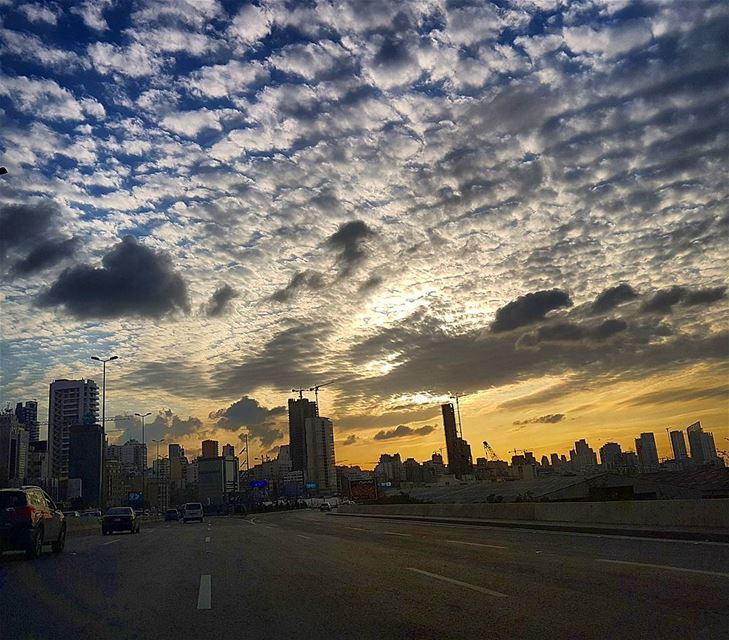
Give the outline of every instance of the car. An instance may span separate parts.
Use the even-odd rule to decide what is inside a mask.
[[[198,502],[190,502],[183,505],[182,516],[182,522],[185,524],[190,521],[196,520],[200,522],[203,522],[204,513],[203,512],[202,504]]]
[[[332,507],[330,503],[328,502],[323,502],[320,506],[319,508],[321,512],[327,511],[331,511]]]
[[[28,559],[35,559],[41,555],[44,544],[50,544],[54,553],[59,553],[64,550],[67,527],[65,517],[52,500],[39,486],[25,486],[20,488],[0,489],[0,553],[9,550],[24,550]]]
[[[79,518],[81,514],[77,511],[62,511],[63,515],[67,518]]]
[[[102,530],[102,535],[108,535],[115,531],[128,531],[131,533],[139,533],[140,529],[140,522],[138,516],[131,507],[111,507],[102,518],[101,528]]]
[[[164,514],[164,521],[177,521],[179,518],[179,514],[177,510],[175,509],[167,509]]]

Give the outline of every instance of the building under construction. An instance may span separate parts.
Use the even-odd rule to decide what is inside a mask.
[[[470,445],[462,438],[462,432],[460,429],[460,420],[456,421],[456,411],[453,403],[446,403],[441,405],[446,442],[449,473],[459,478],[474,474],[473,465]]]

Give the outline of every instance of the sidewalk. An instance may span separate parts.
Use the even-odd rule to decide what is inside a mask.
[[[582,533],[604,535],[625,536],[666,539],[717,542],[729,544],[729,529],[693,529],[674,527],[641,527],[633,525],[620,525],[596,523],[573,523],[515,520],[503,520],[430,516],[415,516],[392,514],[332,513],[332,515],[343,517],[378,518],[479,526],[513,528],[553,531],[569,533]]]

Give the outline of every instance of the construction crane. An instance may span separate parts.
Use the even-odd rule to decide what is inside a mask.
[[[308,390],[306,389],[308,388],[294,388],[290,390],[292,391],[291,392],[300,394],[299,395],[299,400],[303,399],[303,392]]]
[[[465,394],[454,393],[450,395],[450,399],[455,400],[457,419],[458,417],[458,437],[463,438],[462,427],[461,415],[460,413],[459,398],[464,397]]]
[[[492,448],[487,441],[483,440],[483,445],[484,451],[487,459],[491,458],[495,461],[499,461],[501,459]]]
[[[319,406],[318,397],[318,392],[320,388],[330,385],[337,381],[336,379],[321,384],[315,385],[309,388],[308,390],[310,391],[314,391],[315,395],[315,400],[317,407]]]

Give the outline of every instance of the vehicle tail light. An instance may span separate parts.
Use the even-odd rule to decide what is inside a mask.
[[[28,505],[24,507],[19,507],[15,509],[15,513],[17,518],[22,519],[32,519],[32,515],[35,510],[35,507],[31,505]]]

